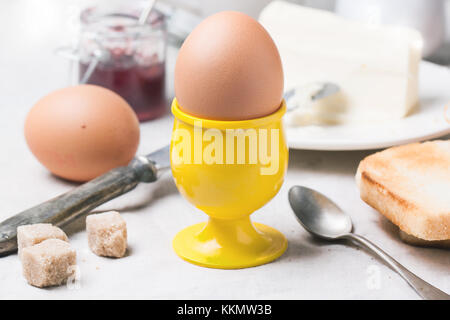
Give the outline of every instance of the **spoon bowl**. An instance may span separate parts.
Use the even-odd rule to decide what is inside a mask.
[[[352,230],[352,222],[350,216],[343,211],[333,202],[321,193],[305,187],[295,186],[290,189],[288,197],[296,218],[305,229],[311,233],[321,238],[328,240],[332,240],[337,239],[351,232]]]

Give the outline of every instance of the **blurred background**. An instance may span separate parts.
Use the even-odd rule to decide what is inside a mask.
[[[20,106],[23,96],[17,93],[25,89],[28,97],[40,97],[44,93],[73,82],[73,74],[70,70],[72,64],[69,60],[55,54],[56,48],[63,46],[73,46],[77,42],[80,25],[79,15],[83,8],[99,4],[109,7],[114,1],[131,5],[135,0],[112,1],[78,0],[2,0],[0,4],[1,38],[2,46],[0,64],[3,74],[8,76],[0,77],[0,91],[2,95],[14,95],[15,103]],[[334,11],[345,16],[367,21],[377,19],[386,23],[414,24],[422,31],[428,43],[426,59],[445,65],[450,65],[450,1],[442,0],[321,0],[291,0],[303,5]],[[201,19],[215,12],[229,9],[242,11],[256,18],[261,10],[271,1],[269,0],[159,0],[156,7],[168,17],[169,45],[167,56],[167,75],[172,71],[177,48],[182,42],[184,38]],[[168,98],[172,96],[172,81],[167,81],[166,89]],[[27,99],[27,109],[31,107]]]

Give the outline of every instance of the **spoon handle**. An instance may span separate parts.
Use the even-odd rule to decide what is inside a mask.
[[[361,236],[354,234],[350,233],[343,236],[346,238],[354,241],[365,247],[385,261],[390,267],[406,280],[406,281],[423,299],[430,300],[450,300],[450,296],[444,292],[428,283],[417,276],[403,266],[388,254],[380,248],[367,239]]]

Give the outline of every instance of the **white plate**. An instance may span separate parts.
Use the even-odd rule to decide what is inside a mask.
[[[410,115],[404,118],[376,124],[351,124],[327,126],[319,126],[315,125],[299,127],[286,127],[287,138],[289,147],[295,149],[322,150],[363,150],[383,148],[413,142],[431,139],[450,134],[450,68],[445,67],[423,61],[420,66],[419,92],[420,102],[420,107]]]

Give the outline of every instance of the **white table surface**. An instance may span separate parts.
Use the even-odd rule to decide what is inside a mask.
[[[39,289],[28,285],[22,276],[20,263],[17,255],[0,258],[0,298],[29,298],[52,299],[102,298],[235,299],[318,299],[417,299],[416,294],[401,278],[366,252],[353,246],[323,243],[311,238],[294,219],[287,201],[287,191],[292,185],[301,184],[323,191],[352,215],[356,232],[374,241],[412,271],[444,290],[450,293],[450,251],[411,247],[401,242],[397,236],[396,228],[360,200],[354,180],[354,174],[360,160],[372,152],[335,152],[291,151],[289,168],[284,186],[275,198],[252,216],[254,221],[266,223],[281,230],[289,240],[288,250],[279,260],[263,266],[233,271],[202,268],[185,262],[176,256],[171,247],[171,242],[176,232],[190,224],[205,220],[206,216],[190,205],[179,195],[170,175],[153,184],[139,186],[136,190],[105,205],[100,209],[118,209],[128,224],[129,252],[123,259],[111,259],[98,257],[89,251],[82,219],[68,231],[71,243],[77,252],[81,278],[80,285],[74,289],[64,286],[47,289]],[[23,135],[23,126],[25,115],[37,99],[54,89],[67,85],[68,63],[53,55],[52,50],[61,43],[65,43],[73,29],[71,22],[84,1],[36,1],[8,0],[0,3],[0,16],[2,49],[0,53],[0,149],[0,216],[1,220],[70,189],[76,185],[55,178],[42,167],[28,150]],[[142,125],[142,138],[139,152],[147,153],[169,142],[172,120],[171,115]],[[169,70],[173,69],[175,51],[171,50],[169,61]]]

